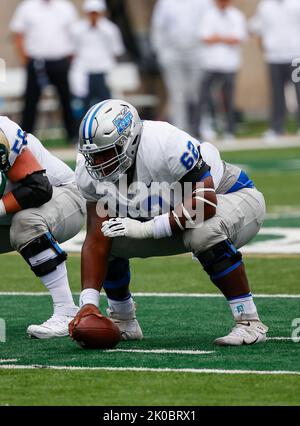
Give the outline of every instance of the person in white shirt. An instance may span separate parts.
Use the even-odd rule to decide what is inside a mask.
[[[284,91],[286,84],[292,82],[292,74],[294,69],[292,65],[293,60],[300,57],[300,4],[299,0],[266,0],[258,4],[255,16],[249,22],[250,31],[260,37],[263,50],[266,62],[269,68],[271,87],[271,117],[270,124],[271,128],[266,134],[266,138],[275,139],[284,133],[285,129],[286,104]],[[298,106],[298,112],[297,116],[300,127],[300,83],[294,81],[296,91]]]
[[[212,4],[212,0],[158,0],[154,8],[151,26],[151,41],[153,49],[156,54],[168,95],[169,120],[176,126],[184,130],[189,131],[196,134],[198,125],[198,117],[197,108],[199,101],[199,94],[201,78],[201,45],[197,36],[197,32],[201,23],[202,17],[205,12]]]
[[[22,120],[22,128],[29,133],[34,130],[38,102],[43,88],[49,84],[54,85],[57,90],[63,110],[63,115],[65,126],[70,141],[74,141],[76,134],[75,121],[72,114],[70,102],[70,93],[68,79],[68,74],[70,63],[70,59],[73,53],[73,46],[70,29],[77,18],[77,12],[70,0],[25,0],[17,7],[9,27],[14,35],[15,44],[21,63],[27,68],[27,81],[25,93],[25,102]]]
[[[236,74],[241,66],[241,46],[247,35],[246,21],[242,12],[232,6],[232,0],[215,0],[215,6],[207,11],[203,17],[201,27],[199,33],[201,41],[204,45],[202,59],[205,72],[202,83],[200,103],[200,130],[202,116],[210,98],[212,89],[216,85],[221,85],[223,93],[224,104],[226,116],[226,137],[232,138],[235,132],[234,105],[234,94]]]
[[[42,339],[67,336],[69,323],[76,314],[78,309],[74,303],[69,284],[66,266],[67,255],[58,244],[64,242],[77,235],[83,226],[85,214],[85,204],[75,184],[74,172],[67,165],[47,151],[36,137],[23,131],[17,124],[6,117],[0,115],[0,254],[10,252],[14,250],[21,254],[35,275],[40,278],[41,282],[48,290],[52,297],[54,312],[50,319],[39,325],[30,325],[27,330],[29,336]]]
[[[111,97],[110,90],[106,82],[106,76],[115,66],[118,58],[125,53],[125,49],[119,28],[105,16],[106,10],[106,5],[104,0],[86,0],[83,5],[83,9],[86,15],[86,17],[75,24],[72,30],[72,35],[75,47],[75,52],[70,74],[70,82],[72,95],[75,96],[75,107],[76,115],[80,120],[87,110],[94,104],[98,102]]]

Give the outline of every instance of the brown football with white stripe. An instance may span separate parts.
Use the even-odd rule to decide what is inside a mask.
[[[95,349],[111,349],[115,347],[119,342],[121,337],[119,329],[113,321],[108,318],[103,316],[101,317],[92,314],[82,317],[80,321],[73,329],[72,337],[78,344],[84,348]]]

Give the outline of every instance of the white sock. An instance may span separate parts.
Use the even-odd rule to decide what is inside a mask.
[[[236,298],[228,299],[229,304],[233,315],[235,320],[237,321],[243,319],[241,318],[250,319],[259,319],[256,307],[251,293],[250,293],[243,295]]]
[[[54,314],[61,315],[65,315],[74,316],[77,312],[77,308],[74,302],[72,294],[69,285],[68,277],[67,273],[66,262],[64,262],[57,266],[56,270],[48,274],[41,277],[40,278],[42,282],[46,287],[49,291],[52,297],[54,310]],[[57,255],[50,249],[48,249],[30,258],[29,261],[32,266],[36,266],[41,264],[48,260],[53,259]]]
[[[107,298],[109,307],[111,308],[114,313],[119,314],[123,314],[125,315],[133,311],[135,307],[131,294],[129,297],[123,300],[118,300],[108,299]]]

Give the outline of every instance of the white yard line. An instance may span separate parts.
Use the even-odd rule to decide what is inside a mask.
[[[180,369],[168,368],[155,368],[133,367],[92,367],[58,366],[29,365],[28,365],[0,365],[0,369],[33,370],[40,369],[59,370],[82,371],[105,371],[132,372],[145,372],[174,373],[215,374],[238,375],[242,374],[265,375],[300,375],[300,371],[285,371],[277,370],[279,371],[263,370],[236,370],[214,369],[200,369],[184,368]]]
[[[114,349],[110,350],[105,350],[105,352],[109,352],[116,353],[114,352],[133,353],[154,354],[168,354],[189,355],[199,355],[210,354],[215,353],[215,351],[211,351],[191,350],[176,350],[160,349],[146,350],[134,349],[130,350],[124,349]]]
[[[0,359],[0,364],[7,363],[16,362],[20,360],[16,359]]]
[[[267,341],[290,341],[290,340],[292,341],[296,339],[297,339],[299,338],[287,337],[267,337]]]
[[[138,292],[133,294],[134,297],[173,297],[178,298],[176,297],[197,298],[224,298],[223,294],[205,293],[160,293],[152,292],[154,293],[144,292]],[[0,296],[50,296],[48,292],[0,292]],[[300,294],[252,294],[256,298],[287,298],[296,299],[300,298]],[[79,295],[79,293],[75,291],[74,295]],[[106,296],[103,293],[102,296]]]
[[[142,297],[177,297],[198,298],[223,298],[225,297],[221,294],[207,293],[146,293],[136,292],[138,293],[133,293],[133,296]],[[288,295],[290,294],[253,294],[253,297],[258,298],[300,298],[300,294]]]

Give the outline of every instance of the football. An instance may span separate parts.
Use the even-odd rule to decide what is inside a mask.
[[[91,314],[82,318],[79,323],[74,329],[73,332],[72,337],[81,347],[89,349],[112,349],[119,343],[120,339],[120,332],[117,326],[108,318],[103,316],[101,318],[93,314]]]

